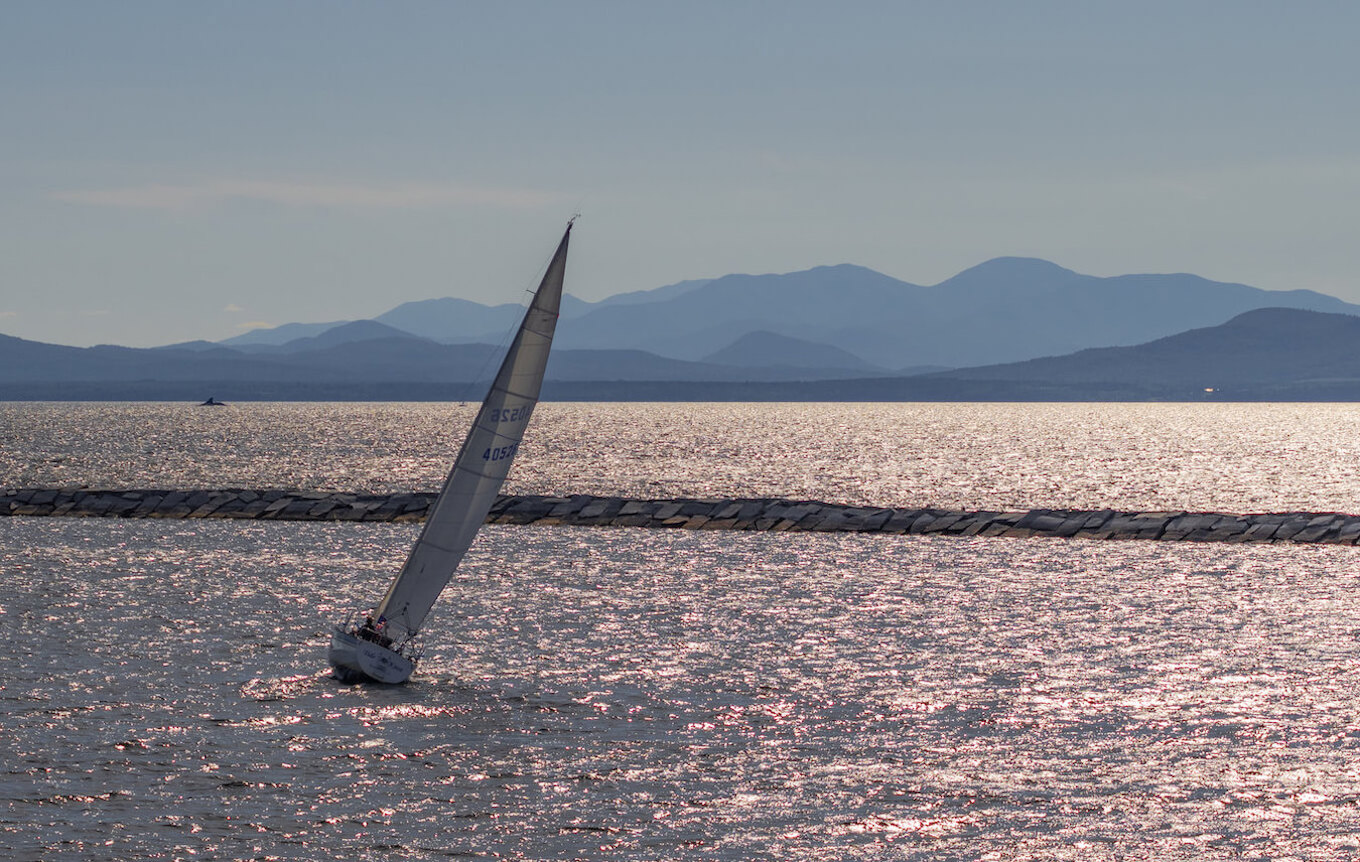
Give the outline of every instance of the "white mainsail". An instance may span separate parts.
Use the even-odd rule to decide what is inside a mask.
[[[571,225],[569,221],[566,230],[437,499],[431,508],[427,521],[406,562],[377,609],[379,620],[386,622],[386,634],[398,643],[416,633],[476,536],[506,478],[532,412],[537,403],[559,311]]]

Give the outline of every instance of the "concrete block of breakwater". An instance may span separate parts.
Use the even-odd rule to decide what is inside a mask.
[[[1018,528],[1032,530],[1038,533],[1054,533],[1069,521],[1067,513],[1040,509],[1027,511],[1022,518],[1013,525]]]
[[[1004,512],[991,517],[986,524],[982,525],[977,534],[986,537],[1005,535],[1009,530],[1013,529],[1027,513],[1021,512]]]
[[[551,509],[549,513],[550,517],[561,519],[575,514],[587,505],[594,498],[588,495],[571,495]]]
[[[965,517],[965,513],[959,512],[947,512],[933,518],[926,524],[918,530],[913,531],[926,534],[943,532],[960,520]]]
[[[617,495],[610,498],[603,498],[604,505],[598,515],[594,515],[593,520],[594,525],[607,526],[615,522],[627,501]]]
[[[819,516],[821,507],[814,503],[802,502],[782,507],[771,511],[771,515],[778,518],[776,530],[779,524],[787,524],[784,530],[797,528],[800,523],[807,519],[811,523],[814,516]]]
[[[293,520],[303,520],[314,505],[312,500],[304,498],[300,499],[295,498],[287,501],[285,505],[274,512],[274,517],[278,519]]]
[[[842,531],[855,532],[875,532],[882,523],[886,522],[891,510],[883,510],[875,508],[845,506],[847,507],[836,507],[836,513],[835,518],[839,523],[838,529]]]
[[[1065,513],[1063,523],[1054,531],[1054,535],[1060,537],[1069,538],[1074,536],[1079,532],[1086,527],[1088,519],[1086,512],[1074,512],[1070,511]]]
[[[547,516],[563,503],[568,502],[567,498],[532,496],[521,498],[506,498],[498,506],[500,514],[496,518],[496,523],[525,524],[534,523]]]
[[[864,531],[879,532],[886,524],[895,511],[890,508],[874,508],[862,510],[861,527]]]
[[[1192,541],[1228,541],[1245,533],[1250,526],[1249,522],[1239,517],[1228,515],[1219,515],[1210,527],[1194,530],[1185,539]]]
[[[214,512],[213,517],[220,518],[240,519],[253,517],[245,513],[249,502],[233,492]]]
[[[1132,538],[1143,539],[1157,539],[1163,534],[1167,525],[1175,518],[1185,513],[1177,511],[1175,512],[1145,512],[1137,514],[1130,522],[1129,529]]]
[[[1172,540],[1185,538],[1196,530],[1208,529],[1217,522],[1217,516],[1199,513],[1182,513],[1169,520],[1163,532],[1163,537]]]
[[[1101,530],[1111,530],[1112,514],[1104,512],[1096,513],[1079,511],[1042,509],[1029,511],[1014,524],[1016,528],[1033,530],[1036,535],[1071,537],[1085,531],[1092,533]]]
[[[1077,538],[1097,538],[1101,539],[1108,538],[1108,533],[1103,532],[1108,524],[1117,514],[1112,510],[1105,509],[1088,512],[1079,530],[1073,536]]]
[[[1287,513],[1279,516],[1280,520],[1272,540],[1279,541],[1288,541],[1308,526],[1311,516],[1299,513]]]
[[[1249,519],[1251,525],[1237,537],[1240,542],[1247,543],[1265,543],[1274,541],[1276,532],[1284,522],[1282,518],[1256,516]],[[1167,534],[1162,538],[1177,539],[1184,538],[1184,534],[1174,535]]]
[[[262,499],[252,504],[251,508],[258,509],[257,519],[277,519],[284,510],[292,503],[296,502],[292,497],[284,496],[272,500]]]
[[[1328,515],[1320,515],[1310,519],[1303,529],[1293,535],[1292,540],[1301,543],[1315,543],[1319,541],[1329,532],[1338,526],[1338,515],[1326,514]]]
[[[970,518],[965,521],[957,523],[950,529],[958,528],[958,535],[965,536],[974,536],[979,535],[992,524],[994,520],[1000,513],[987,511],[980,511],[971,514]]]
[[[1360,518],[1353,516],[1345,516],[1343,523],[1339,525],[1339,528],[1335,536],[1331,537],[1328,541],[1339,544],[1356,544],[1360,539]]]
[[[921,511],[911,525],[910,532],[914,534],[923,534],[929,532],[938,532],[948,525],[947,522],[935,529],[935,524],[943,519],[956,518],[960,513],[940,509],[930,508]]]
[[[833,532],[846,530],[849,522],[848,512],[837,507],[824,507],[816,512],[815,517],[809,515],[805,525],[807,529],[818,532]]]
[[[615,497],[598,498],[584,506],[573,520],[573,522],[584,526],[605,525],[612,523],[624,505],[625,500]]]
[[[80,508],[83,512],[94,515],[105,515],[114,507],[116,498],[104,493],[84,496],[80,502]]]
[[[269,507],[270,503],[261,497],[257,497],[247,502],[240,511],[239,516],[243,518],[257,518]]]
[[[189,517],[196,518],[205,518],[213,515],[230,500],[234,498],[234,495],[228,494],[214,494],[194,508]]]
[[[364,516],[369,510],[369,502],[357,500],[339,503],[325,514],[325,519],[329,520],[355,522],[363,520]]]
[[[769,501],[765,500],[742,500],[737,515],[738,520],[754,520],[755,518],[762,517],[769,507]]]
[[[679,513],[681,504],[675,501],[670,501],[662,504],[656,511],[653,516],[656,521],[663,523],[670,519],[677,517]]]
[[[155,507],[153,516],[158,517],[167,517],[176,507],[181,505],[188,495],[182,491],[172,490],[163,495],[159,503]]]
[[[714,506],[711,517],[727,520],[735,521],[740,513],[742,503],[741,499],[727,498],[714,501]]]
[[[1111,539],[1157,538],[1165,528],[1169,519],[1163,516],[1140,513],[1120,513],[1114,515],[1092,533],[1094,538]]]
[[[130,498],[126,495],[119,495],[108,499],[108,507],[106,511],[107,515],[119,517],[128,517],[137,509],[140,504],[140,500],[134,496]]]
[[[920,513],[918,509],[893,509],[883,524],[879,527],[879,531],[894,534],[902,534],[908,532],[911,524]]]
[[[682,502],[679,514],[687,516],[694,516],[701,515],[707,518],[712,518],[715,509],[725,501],[705,498],[703,499],[690,499]]]
[[[164,495],[154,492],[149,492],[143,496],[138,505],[130,517],[143,518],[151,516],[159,506],[164,499]]]
[[[208,491],[195,491],[188,495],[184,502],[189,508],[191,512],[209,501],[213,495]]]

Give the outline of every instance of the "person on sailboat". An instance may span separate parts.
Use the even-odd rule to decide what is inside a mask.
[[[370,613],[368,614],[358,632],[359,636],[367,640],[376,642],[378,639],[379,632]]]

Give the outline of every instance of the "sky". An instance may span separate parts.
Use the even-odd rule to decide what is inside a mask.
[[[1360,58],[1360,2],[1185,2],[853,2],[405,2],[85,2],[0,0],[0,333],[44,342],[144,346],[229,337],[259,326],[373,317],[403,302],[451,295],[491,303],[520,301],[535,284],[567,219],[577,212],[566,289],[587,301],[685,280],[855,263],[916,284],[933,284],[997,255],[1037,256],[1084,273],[1183,272],[1270,289],[1306,288],[1360,302]]]

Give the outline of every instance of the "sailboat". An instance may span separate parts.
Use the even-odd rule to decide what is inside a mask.
[[[424,525],[406,561],[378,606],[359,625],[350,620],[334,626],[327,657],[336,677],[346,682],[402,683],[408,680],[422,655],[417,636],[429,612],[475,538],[507,476],[539,396],[560,307],[572,218],[567,227]]]

